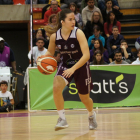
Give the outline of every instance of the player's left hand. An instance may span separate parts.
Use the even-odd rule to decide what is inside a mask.
[[[73,74],[75,70],[73,68],[69,68],[71,69],[68,69],[62,72],[64,73],[62,75],[67,78],[68,78]]]

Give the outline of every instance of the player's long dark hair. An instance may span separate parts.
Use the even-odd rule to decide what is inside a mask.
[[[57,30],[62,27],[61,21],[63,20],[64,22],[67,15],[67,14],[74,13],[69,9],[63,9],[59,14],[58,19],[59,17],[58,21],[58,25]]]
[[[107,15],[107,30],[109,30],[109,25],[111,24],[110,17],[111,14],[114,14],[114,17],[115,15],[113,11],[110,11]],[[113,22],[113,26],[115,26],[117,24],[117,20],[116,17],[115,17]]]

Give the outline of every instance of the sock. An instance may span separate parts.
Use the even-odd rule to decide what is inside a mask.
[[[62,110],[58,110],[59,117],[61,117],[64,121],[65,119],[65,113],[64,109]]]
[[[94,115],[94,111],[93,110],[90,112],[88,112],[89,117]]]

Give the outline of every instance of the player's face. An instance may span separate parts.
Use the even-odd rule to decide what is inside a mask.
[[[2,92],[6,92],[7,90],[7,85],[5,84],[1,84],[1,87],[0,87],[2,91]]]
[[[75,12],[75,7],[76,6],[72,5],[71,4],[70,9],[72,12]]]
[[[37,45],[39,50],[43,50],[42,49],[44,45],[44,41],[42,40],[38,40],[36,44]]]
[[[122,54],[120,53],[116,53],[115,55],[115,59],[117,62],[121,62],[122,58]]]
[[[40,30],[39,29],[36,35],[36,38],[42,37],[42,31]]]
[[[73,30],[75,26],[75,17],[74,13],[71,13],[67,14],[67,15],[65,19],[62,23],[62,26],[64,26],[68,29]]]
[[[100,62],[102,57],[101,54],[96,54],[95,58],[96,56],[96,61],[99,62]]]
[[[110,1],[109,0],[106,4],[107,9],[113,8],[112,7],[112,2]]]
[[[115,16],[112,12],[110,15],[110,21],[114,21],[115,17]]]
[[[99,49],[100,45],[98,40],[95,40],[94,47],[97,49]]]

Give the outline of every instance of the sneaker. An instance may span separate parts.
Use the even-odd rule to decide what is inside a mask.
[[[89,119],[89,129],[92,130],[97,128],[96,115],[95,111],[94,114],[95,115],[90,116]]]
[[[62,119],[62,118],[59,117],[57,123],[55,127],[55,131],[56,131],[67,128],[68,126],[67,121]]]

